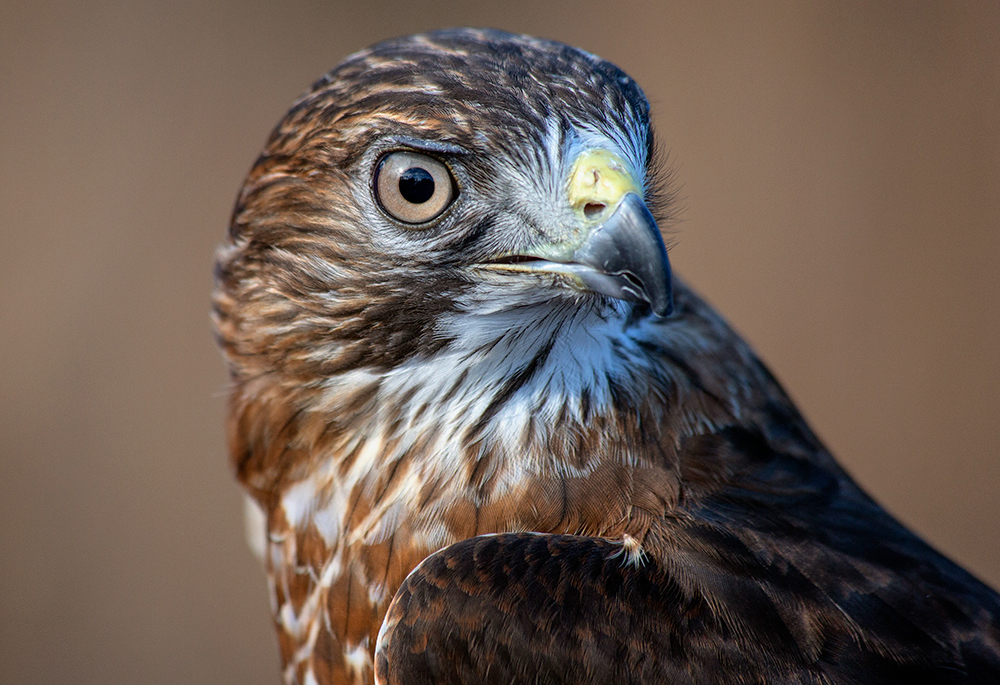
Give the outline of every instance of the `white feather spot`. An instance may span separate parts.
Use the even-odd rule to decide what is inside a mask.
[[[291,486],[286,490],[281,500],[286,518],[291,526],[296,527],[303,526],[316,503],[316,483],[311,479],[306,479]]]
[[[373,666],[372,656],[369,651],[369,638],[365,637],[361,643],[349,647],[344,650],[344,659],[347,669],[355,679],[360,680],[364,678],[365,674],[371,670]]]
[[[640,541],[636,538],[628,534],[624,534],[622,542],[622,550],[618,553],[622,558],[623,565],[631,566],[637,568],[641,566],[645,561],[646,555]]]

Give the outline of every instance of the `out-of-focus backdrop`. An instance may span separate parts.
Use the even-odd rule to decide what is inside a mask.
[[[223,234],[237,189],[270,129],[298,94],[345,55],[379,39],[443,26],[486,25],[559,39],[609,58],[638,79],[652,102],[660,139],[670,153],[684,206],[671,255],[675,268],[748,336],[849,471],[893,513],[995,587],[1000,583],[1000,5],[995,2],[702,3],[510,0],[477,8],[431,0],[395,2],[53,2],[0,5],[0,671],[9,683],[275,683],[279,676],[263,575],[243,543],[240,497],[225,458],[222,429],[226,378],[210,334],[208,307],[214,247]]]

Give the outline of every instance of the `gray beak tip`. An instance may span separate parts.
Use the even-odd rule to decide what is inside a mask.
[[[609,219],[594,230],[574,254],[574,261],[592,267],[596,272],[587,284],[597,292],[620,299],[648,303],[654,313],[661,317],[669,316],[673,311],[673,302],[670,266],[665,247],[657,225],[647,206],[637,194],[629,193],[622,200]]]

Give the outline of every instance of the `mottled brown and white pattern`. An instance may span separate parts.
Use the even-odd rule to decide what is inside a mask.
[[[232,461],[259,520],[254,541],[267,568],[286,683],[603,682],[849,683],[1000,682],[1000,602],[996,594],[913,536],[862,493],[820,444],[765,366],[716,313],[671,275],[655,223],[670,217],[644,94],[625,73],[593,55],[561,44],[493,31],[453,30],[389,41],[350,57],[312,87],[278,125],[245,182],[217,266],[213,321],[233,379],[228,432]],[[401,151],[444,165],[454,184],[447,209],[421,224],[395,218],[375,179],[384,160]],[[624,236],[613,251],[601,236]]]

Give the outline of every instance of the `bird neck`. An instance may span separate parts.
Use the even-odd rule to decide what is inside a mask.
[[[413,357],[388,369],[365,367],[344,371],[305,388],[297,379],[278,380],[271,373],[249,381],[234,396],[230,436],[232,453],[242,479],[259,498],[278,496],[305,473],[320,474],[341,489],[363,484],[382,493],[383,507],[396,495],[407,500],[411,480],[465,490],[477,504],[504,498],[527,480],[586,472],[600,463],[636,465],[652,456],[668,465],[679,439],[736,421],[764,381],[746,374],[756,358],[727,325],[689,291],[680,289],[675,317],[636,316],[630,305],[580,307],[546,303],[482,312],[458,311],[441,319],[437,335],[446,342],[431,355]]]

